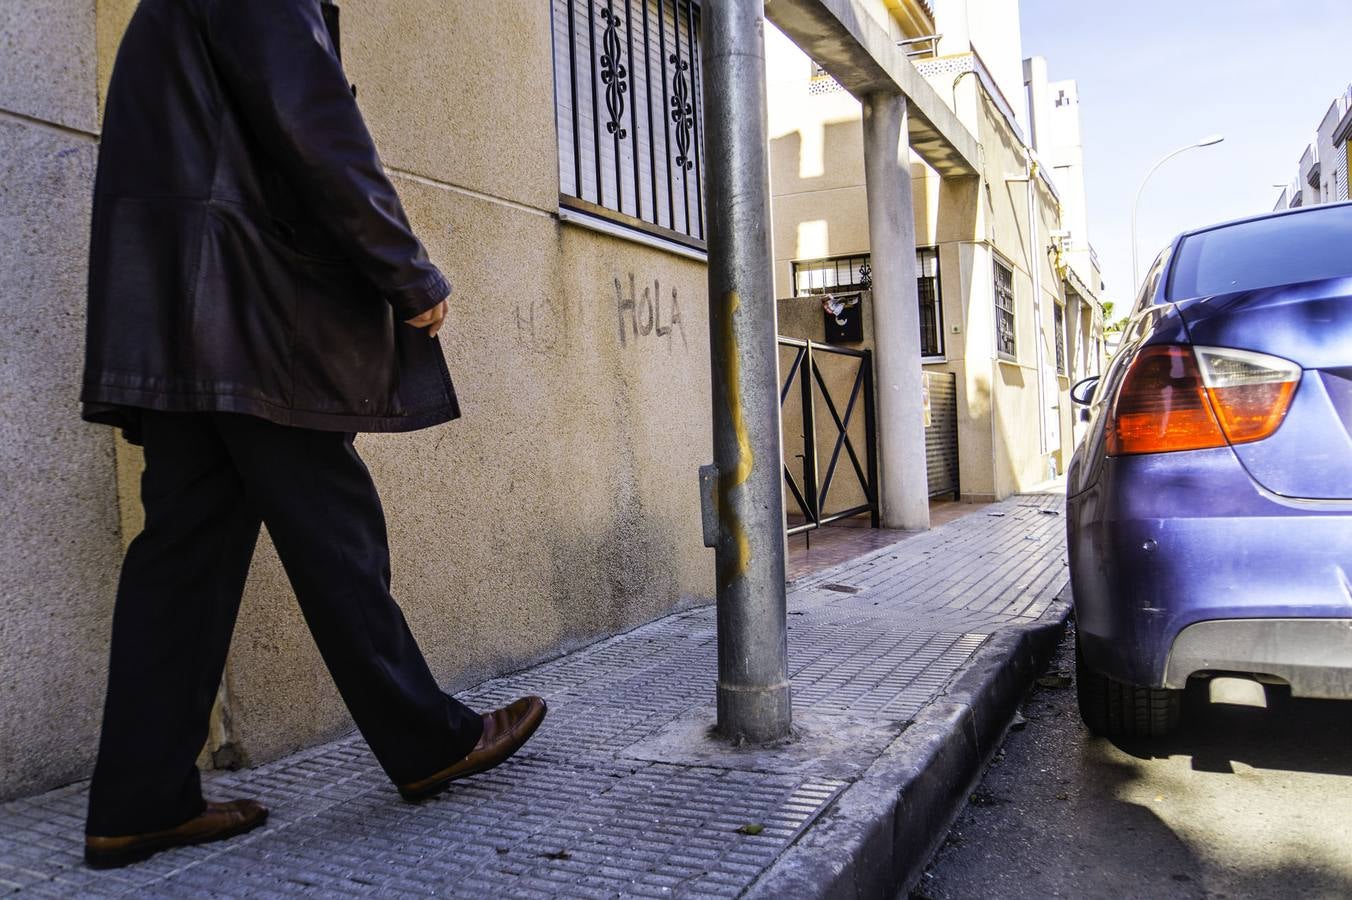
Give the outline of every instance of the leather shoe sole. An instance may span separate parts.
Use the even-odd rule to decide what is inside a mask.
[[[85,843],[85,861],[90,867],[98,869],[116,868],[141,861],[160,851],[173,848],[221,840],[247,832],[263,824],[268,816],[268,810],[254,800],[243,799],[220,803],[208,802],[204,811],[196,817],[174,828],[135,835],[110,837],[87,836]]]
[[[526,743],[539,727],[548,711],[545,701],[537,696],[526,696],[516,700],[507,706],[483,715],[485,733],[468,755],[453,765],[419,781],[398,785],[399,794],[407,801],[415,802],[437,794],[454,781],[487,771],[506,761]]]

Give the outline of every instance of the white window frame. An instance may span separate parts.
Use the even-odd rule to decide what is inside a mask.
[[[939,248],[935,246],[917,247],[917,292],[922,311],[927,304],[932,311],[935,327],[935,347],[932,352],[926,353],[923,344],[923,329],[921,353],[923,362],[940,362],[946,359],[945,353],[946,347],[944,331],[942,280],[940,274],[940,263]],[[924,298],[923,284],[927,279],[933,282],[932,296],[928,299]],[[927,275],[927,269],[932,261],[932,273]]]

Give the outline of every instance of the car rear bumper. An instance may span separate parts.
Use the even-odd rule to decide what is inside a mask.
[[[1219,620],[1196,623],[1183,629],[1174,640],[1165,669],[1164,687],[1180,689],[1185,687],[1189,676],[1200,671],[1252,673],[1277,677],[1290,685],[1293,696],[1336,699],[1352,699],[1352,619],[1288,619]]]
[[[1094,486],[1068,500],[1069,555],[1081,648],[1090,667],[1123,682],[1144,687],[1176,686],[1195,651],[1192,636],[1172,662],[1176,642],[1191,625],[1242,620],[1352,620],[1352,503],[1291,501],[1265,492],[1248,477],[1229,448],[1109,459]],[[1271,651],[1291,667],[1300,663],[1299,647],[1285,640]],[[1247,629],[1259,660],[1266,658],[1261,642],[1262,628]],[[1210,654],[1212,629],[1200,632],[1202,649]],[[1337,629],[1325,636],[1331,653],[1337,646]],[[1262,672],[1256,667],[1235,664],[1228,670]],[[1342,666],[1352,666],[1345,648]]]

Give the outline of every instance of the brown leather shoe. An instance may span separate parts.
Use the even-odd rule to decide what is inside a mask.
[[[453,781],[489,770],[510,758],[534,733],[544,719],[547,709],[544,700],[536,695],[518,698],[506,707],[482,715],[484,726],[483,735],[468,755],[454,764],[422,780],[397,786],[401,796],[409,802],[421,800],[440,792]]]
[[[252,830],[267,821],[268,809],[248,798],[221,803],[208,802],[204,811],[196,817],[174,828],[136,835],[111,837],[87,836],[85,844],[85,860],[89,866],[100,869],[119,867],[143,860],[157,852],[175,847],[209,842],[224,839]]]

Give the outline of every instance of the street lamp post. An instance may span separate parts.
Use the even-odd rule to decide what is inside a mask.
[[[1214,134],[1174,150],[1159,159],[1150,169],[1142,180],[1136,193],[1131,216],[1132,259],[1133,287],[1139,287],[1138,242],[1136,223],[1140,198],[1145,187],[1150,178],[1165,162],[1182,153],[1192,149],[1210,146],[1220,143],[1224,140],[1224,135]]]

